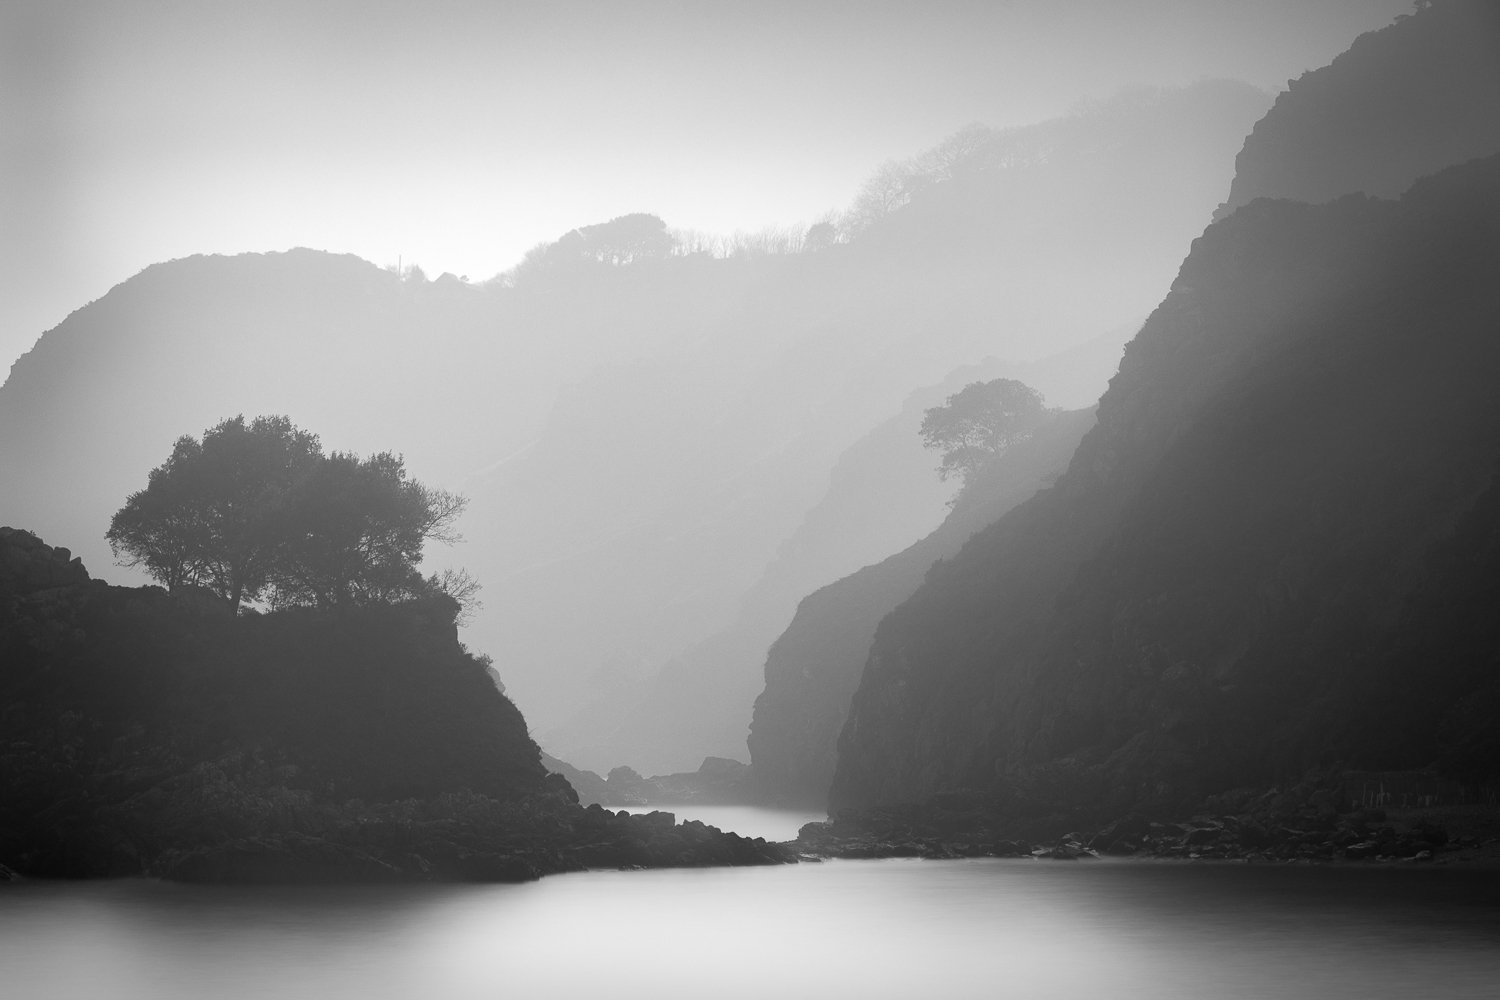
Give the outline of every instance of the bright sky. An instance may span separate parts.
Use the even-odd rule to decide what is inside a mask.
[[[1005,126],[1035,122],[1126,85],[1233,76],[1269,88],[1327,62],[1356,36],[1411,8],[1408,0],[1022,0],[981,3],[565,2],[505,3],[77,3],[7,0],[0,16],[0,372],[71,311],[153,262],[189,255],[308,247],[353,252],[383,265],[401,256],[435,276],[444,270],[481,279],[513,264],[532,244],[629,211],[653,211],[673,225],[723,231],[805,220],[847,203],[863,177],[882,159],[917,152],[970,120]]]

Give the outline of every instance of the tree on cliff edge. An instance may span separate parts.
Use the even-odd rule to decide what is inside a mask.
[[[1017,442],[1030,436],[1049,414],[1041,393],[1016,380],[998,379],[986,383],[975,382],[947,398],[944,405],[926,410],[920,431],[925,447],[944,452],[938,475],[944,481],[957,474],[966,484],[975,472]]]
[[[114,516],[106,536],[122,564],[141,567],[171,590],[184,585],[206,586],[237,610],[243,600],[256,600],[266,587],[278,544],[273,523],[278,509],[295,483],[323,457],[317,436],[295,428],[285,416],[258,417],[248,425],[240,415],[205,431],[201,442],[188,435],[178,439],[167,462],[150,473],[147,489],[132,495]]]
[[[178,439],[168,460],[150,473],[147,489],[131,495],[113,519],[106,537],[122,565],[138,566],[171,590],[202,585],[222,597],[236,613],[243,602],[267,598],[272,607],[311,605],[328,608],[393,601],[440,590],[471,606],[477,584],[450,574],[424,581],[417,569],[426,540],[457,541],[453,525],[465,505],[463,498],[407,478],[402,458],[383,452],[363,460],[349,453],[323,454],[317,436],[298,429],[284,416],[229,419],[206,431],[201,442],[188,435]]]

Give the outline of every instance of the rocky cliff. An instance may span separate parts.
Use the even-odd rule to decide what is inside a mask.
[[[456,603],[443,598],[331,615],[306,609],[230,617],[220,601],[148,588],[119,588],[90,579],[80,561],[25,532],[0,527],[0,863],[24,875],[67,877],[144,874],[191,880],[513,880],[592,865],[750,863],[782,860],[773,848],[661,814],[635,818],[580,808],[568,783],[544,770],[520,713],[456,639]]]
[[[1014,814],[1122,813],[1179,806],[1218,789],[1262,783],[1340,758],[1360,766],[1420,766],[1467,745],[1481,761],[1496,650],[1480,624],[1493,616],[1495,578],[1482,576],[1467,590],[1444,581],[1477,568],[1440,557],[1456,530],[1485,537],[1500,431],[1494,388],[1499,372],[1500,156],[1444,170],[1392,202],[1351,195],[1320,206],[1261,199],[1210,227],[1194,245],[1168,295],[1133,342],[1070,466],[1054,487],[1020,505],[931,572],[918,593],[881,622],[841,739],[832,806],[918,801],[945,789],[975,789]],[[1409,612],[1428,593],[1461,593],[1442,632],[1469,637],[1461,658],[1432,654],[1432,617]]]
[[[1500,151],[1500,7],[1491,0],[1438,0],[1378,31],[1362,35],[1332,63],[1293,80],[1250,134],[1237,158],[1230,196],[1215,216],[1221,218],[1261,196],[1319,203],[1356,191],[1380,197],[1396,197],[1418,178],[1447,166]]]
[[[984,527],[1049,483],[1064,470],[1081,437],[1094,422],[1093,408],[1063,413],[990,466],[959,498],[952,511],[937,529],[902,551],[813,592],[801,601],[791,623],[770,648],[764,666],[764,689],[755,702],[749,742],[757,796],[771,803],[824,806],[835,769],[837,742],[879,621],[917,590],[932,563],[953,555],[974,532]]]

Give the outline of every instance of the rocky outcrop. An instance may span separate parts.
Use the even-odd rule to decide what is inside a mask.
[[[997,799],[967,792],[941,793],[922,803],[843,811],[832,821],[805,825],[795,845],[801,852],[821,857],[1002,857],[1074,861],[1108,857],[1279,862],[1406,861],[1457,860],[1493,863],[1500,855],[1493,818],[1462,804],[1488,801],[1495,788],[1457,787],[1430,773],[1370,774],[1338,766],[1311,770],[1291,784],[1266,788],[1240,788],[1210,797],[1184,812],[1168,815],[1130,813],[1105,823],[1069,827],[1066,816],[1023,817]],[[1428,794],[1399,801],[1376,789],[1408,784],[1427,788]]]
[[[1354,192],[1389,198],[1399,195],[1418,178],[1448,166],[1500,152],[1500,7],[1490,0],[1438,0],[1382,29],[1364,34],[1330,64],[1293,80],[1246,140],[1238,157],[1230,196],[1214,217],[1221,218],[1261,196],[1320,203]]]
[[[1081,825],[1134,811],[1156,814],[1183,807],[1221,788],[1259,785],[1332,758],[1380,768],[1423,765],[1440,756],[1464,704],[1483,704],[1499,658],[1477,623],[1492,617],[1497,580],[1485,577],[1452,612],[1476,642],[1461,659],[1388,655],[1408,645],[1401,614],[1442,566],[1434,546],[1474,511],[1482,518],[1500,450],[1500,416],[1493,393],[1500,353],[1493,331],[1500,301],[1500,157],[1445,170],[1392,202],[1352,196],[1321,206],[1260,200],[1209,228],[1185,262],[1171,292],[1131,345],[1089,431],[1057,486],[1020,505],[932,571],[918,593],[881,622],[843,733],[831,799],[834,808],[924,801],[935,793],[967,789]],[[1399,738],[1365,724],[1376,708],[1408,720]],[[1462,528],[1483,536],[1489,523]]]
[[[773,804],[824,806],[835,767],[838,735],[842,729],[879,621],[917,590],[932,563],[955,554],[970,536],[1051,483],[1066,467],[1070,456],[1094,420],[1093,408],[1063,413],[990,466],[960,497],[940,527],[901,552],[816,591],[802,600],[790,625],[770,648],[764,668],[765,686],[755,703],[749,743],[758,800]]]
[[[582,809],[567,781],[544,770],[521,715],[456,639],[456,603],[444,597],[332,614],[303,609],[235,617],[193,593],[171,595],[158,588],[121,588],[90,580],[80,561],[23,531],[0,527],[0,862],[22,875],[54,877],[149,875],[202,881],[512,880],[587,866],[774,863],[788,857],[779,849],[665,816],[632,817]]]

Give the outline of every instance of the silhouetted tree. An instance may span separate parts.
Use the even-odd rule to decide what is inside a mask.
[[[201,442],[187,435],[178,440],[168,461],[150,473],[147,489],[132,495],[114,516],[106,536],[122,564],[142,567],[159,582],[174,590],[184,585],[204,585],[225,599],[235,612],[244,600],[256,600],[266,585],[277,546],[273,525],[279,508],[293,484],[322,457],[317,436],[297,429],[285,416],[258,417],[249,425],[238,415],[206,431]]]
[[[939,474],[944,481],[956,474],[967,481],[977,470],[1018,441],[1030,436],[1048,415],[1042,394],[1015,379],[997,379],[986,383],[975,382],[947,398],[944,405],[926,410],[920,431],[925,447],[943,451]]]
[[[479,585],[465,573],[448,571],[425,581],[417,569],[426,540],[456,541],[453,525],[465,506],[464,498],[408,479],[401,458],[384,452],[363,460],[347,452],[324,456],[316,436],[296,428],[286,417],[260,417],[248,425],[238,416],[206,431],[201,442],[189,435],[178,439],[168,460],[150,473],[147,489],[131,495],[114,517],[106,537],[122,564],[141,567],[172,591],[190,585],[204,585],[225,599],[233,610],[268,593],[272,606],[308,605],[334,607],[392,601],[438,591],[453,596],[468,613]]]
[[[408,479],[402,459],[385,451],[362,460],[355,454],[332,453],[297,482],[281,509],[275,532],[279,545],[272,573],[272,606],[313,605],[326,608],[394,601],[430,590],[417,569],[426,540],[457,541],[453,526],[467,502],[461,497]]]
[[[579,252],[600,262],[618,266],[650,259],[662,259],[671,255],[675,242],[662,219],[654,215],[643,213],[634,213],[573,231],[579,235]]]

